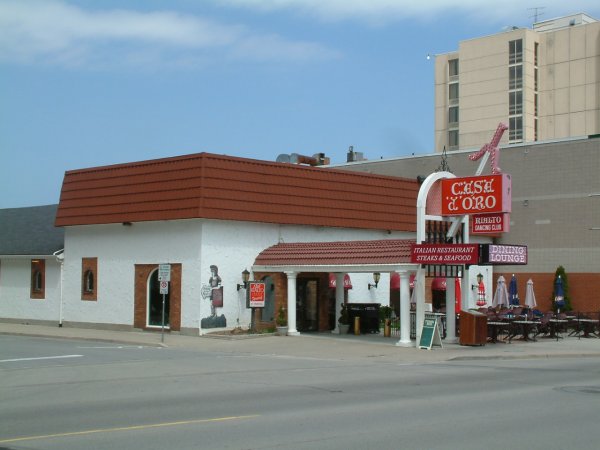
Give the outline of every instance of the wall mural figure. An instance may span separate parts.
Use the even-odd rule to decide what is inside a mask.
[[[201,322],[201,328],[219,328],[226,327],[226,319],[224,315],[218,316],[217,313],[217,308],[223,308],[223,287],[221,284],[221,278],[218,273],[218,267],[215,265],[210,265],[211,275],[208,286],[203,286],[202,292],[203,294],[203,298],[210,298],[211,304],[211,315],[202,319]]]

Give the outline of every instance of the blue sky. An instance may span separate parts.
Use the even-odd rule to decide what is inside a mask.
[[[600,19],[600,1],[548,1],[530,4],[516,0],[493,2],[478,0],[241,0],[114,0],[0,0],[0,164],[1,208],[57,203],[65,170],[201,152],[208,152],[275,161],[280,153],[311,155],[323,151],[335,164],[344,162],[349,145],[371,159],[433,152],[433,60],[426,56],[456,50],[461,40],[497,33],[510,26],[531,26],[535,6],[544,6],[540,21],[580,11]]]

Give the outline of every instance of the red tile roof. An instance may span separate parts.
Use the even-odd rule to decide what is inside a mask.
[[[419,185],[414,180],[331,169],[270,162],[203,153],[177,157],[69,171],[65,173],[55,226],[63,226],[198,218],[368,229],[378,229],[414,232],[416,228],[416,199]]]
[[[410,263],[411,245],[416,242],[412,240],[404,240],[393,239],[389,240],[355,241],[294,243],[280,243],[263,250],[254,261],[254,266],[286,266],[315,265],[322,266],[345,265],[377,265]]]

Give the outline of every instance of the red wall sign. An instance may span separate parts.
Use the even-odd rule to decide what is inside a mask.
[[[477,264],[479,255],[479,244],[414,244],[411,248],[411,263],[439,265],[459,265],[463,264],[468,265]]]
[[[510,227],[510,215],[505,213],[497,213],[493,214],[475,214],[470,216],[471,234],[496,234],[509,232]]]
[[[253,281],[249,282],[249,286],[247,291],[249,298],[249,307],[253,308],[256,307],[264,307],[265,303],[266,291],[264,282],[259,282]]]
[[[509,174],[500,174],[496,175],[491,175],[457,178],[441,179],[442,193],[442,215],[459,215],[493,213],[507,213],[511,212],[511,179]]]

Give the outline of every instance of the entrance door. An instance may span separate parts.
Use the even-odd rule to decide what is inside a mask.
[[[312,279],[297,279],[297,301],[296,305],[297,325],[298,331],[318,331],[319,318],[318,309],[318,280]]]
[[[147,303],[147,327],[160,327],[162,324],[162,316],[163,294],[160,294],[160,289],[158,277],[158,270],[154,270],[148,278],[148,283],[147,290],[148,294]],[[164,309],[164,326],[169,328],[170,296],[170,288],[169,293],[164,295],[165,308]]]

